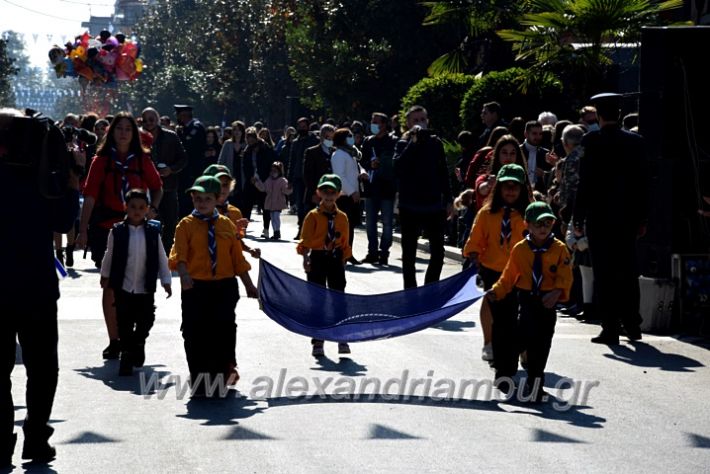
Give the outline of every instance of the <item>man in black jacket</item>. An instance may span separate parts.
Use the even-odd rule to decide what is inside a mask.
[[[529,181],[533,189],[545,194],[547,190],[548,179],[550,179],[552,166],[547,161],[547,157],[549,150],[541,146],[543,135],[543,128],[541,123],[537,121],[528,121],[525,127],[525,141],[520,147],[527,165]]]
[[[320,199],[316,193],[319,180],[323,175],[332,173],[332,169],[330,159],[333,147],[333,136],[336,128],[329,124],[324,124],[320,129],[320,143],[306,150],[303,163],[303,177],[305,185],[305,192],[304,199],[305,213],[307,213],[318,205]]]
[[[648,182],[644,140],[640,135],[623,130],[618,124],[621,95],[607,93],[591,97],[600,119],[600,130],[587,133],[582,139],[581,144],[584,152],[580,159],[579,180],[573,218],[576,236],[587,234],[594,275],[594,300],[602,319],[602,333],[591,341],[603,344],[618,344],[621,322],[630,340],[641,340],[639,306],[640,293],[636,257],[636,241],[638,237],[644,235],[648,216]]]
[[[299,239],[301,226],[305,215],[304,195],[305,191],[305,185],[303,173],[303,163],[305,152],[308,148],[318,145],[318,140],[315,135],[309,132],[309,120],[305,117],[301,117],[297,122],[297,136],[292,142],[289,157],[287,178],[293,189],[292,197],[297,209],[298,223],[299,229],[295,239]]]
[[[197,177],[201,176],[203,171],[207,166],[205,159],[205,151],[207,146],[206,139],[206,130],[203,124],[197,119],[193,117],[193,108],[188,105],[174,105],[177,121],[180,126],[178,135],[187,154],[188,158],[188,164],[180,175],[179,197],[180,203],[180,216],[186,216],[193,210],[193,204],[189,195],[185,193],[185,190],[191,187]]]
[[[444,149],[441,140],[428,131],[428,113],[422,106],[412,106],[406,114],[406,125],[408,129],[396,146],[394,157],[394,166],[395,174],[399,181],[399,212],[402,240],[402,257],[404,288],[417,287],[415,262],[418,238],[423,231],[430,244],[430,259],[425,278],[425,284],[438,281],[443,267],[444,253],[444,237],[446,229],[446,218],[453,215],[453,201]]]
[[[389,117],[381,112],[372,114],[370,127],[373,134],[365,139],[362,149],[363,156],[362,165],[368,174],[368,178],[365,182],[364,192],[367,220],[368,253],[362,263],[375,263],[387,266],[390,248],[392,243],[394,200],[396,192],[396,187],[393,163],[393,156],[398,139],[389,131]],[[377,227],[378,217],[381,212],[383,228],[378,250],[378,231]]]
[[[162,225],[162,240],[165,251],[169,254],[173,242],[175,229],[178,221],[179,210],[178,187],[178,175],[186,166],[188,162],[188,156],[181,142],[176,133],[159,125],[159,113],[154,108],[147,108],[142,111],[143,128],[153,136],[153,140],[151,148],[151,158],[161,176],[163,184],[163,195],[158,209],[159,219]]]
[[[48,425],[58,380],[57,332],[57,302],[59,295],[53,248],[53,232],[65,233],[71,229],[77,217],[79,208],[79,181],[74,171],[69,172],[69,185],[55,190],[49,198],[42,180],[42,168],[14,166],[13,147],[20,159],[27,158],[28,153],[20,151],[7,143],[17,137],[15,133],[5,134],[15,120],[33,120],[12,109],[1,109],[0,114],[0,200],[3,205],[3,220],[16,231],[0,232],[0,258],[7,273],[0,286],[0,305],[3,309],[0,321],[0,469],[11,467],[16,438],[14,431],[14,408],[11,391],[11,374],[15,364],[16,342],[18,338],[22,349],[22,357],[27,373],[26,399],[27,413],[23,427],[25,436],[22,458],[46,463],[55,457],[55,449],[47,442],[54,429]],[[50,163],[68,152],[60,131],[50,128],[49,136],[57,139],[50,142]],[[26,138],[25,148],[32,148],[30,141],[42,142],[44,137],[31,135]]]

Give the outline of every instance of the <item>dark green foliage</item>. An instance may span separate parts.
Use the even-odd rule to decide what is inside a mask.
[[[460,116],[463,128],[479,134],[482,130],[480,115],[484,102],[496,101],[501,104],[504,118],[508,120],[516,116],[520,116],[527,120],[537,118],[538,114],[544,110],[554,111],[560,118],[570,117],[572,112],[569,108],[562,93],[562,87],[559,81],[549,77],[538,79],[530,76],[528,71],[520,68],[512,68],[504,71],[492,72],[484,76],[475,83],[464,96],[460,109]],[[527,85],[524,93],[523,85]]]
[[[474,76],[459,74],[443,74],[429,78],[424,78],[410,88],[402,100],[401,116],[403,117],[407,110],[414,105],[420,105],[426,108],[429,114],[430,126],[438,135],[450,140],[455,139],[460,129],[459,108],[464,96],[477,80]]]
[[[4,39],[0,39],[0,107],[7,107],[14,106],[14,99],[11,87],[11,77],[17,74],[19,68],[15,67],[15,60],[10,57],[8,50],[8,42]]]

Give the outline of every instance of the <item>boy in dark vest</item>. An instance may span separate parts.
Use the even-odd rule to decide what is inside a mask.
[[[101,287],[114,289],[115,302],[121,350],[119,375],[132,375],[134,367],[141,367],[145,359],[145,341],[154,322],[155,316],[154,296],[158,276],[168,296],[172,295],[171,284],[171,273],[168,266],[168,260],[160,236],[160,226],[158,222],[146,220],[150,207],[147,193],[140,189],[132,189],[125,196],[127,212],[125,220],[114,225],[108,236],[107,250],[101,265]]]

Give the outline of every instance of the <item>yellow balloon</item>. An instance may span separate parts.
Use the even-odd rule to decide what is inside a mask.
[[[135,60],[135,69],[137,73],[138,73],[142,72],[143,68],[143,63],[141,59],[139,58]]]

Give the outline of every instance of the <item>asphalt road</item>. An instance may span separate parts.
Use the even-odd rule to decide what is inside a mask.
[[[242,380],[223,400],[192,400],[180,390],[188,373],[180,333],[180,291],[167,301],[162,290],[156,295],[157,319],[146,347],[146,366],[133,377],[117,377],[118,363],[100,358],[107,339],[101,312],[98,273],[76,253],[77,264],[61,285],[60,314],[60,381],[52,419],[58,456],[49,466],[22,465],[16,449],[16,472],[348,472],[471,472],[496,471],[567,472],[710,472],[710,420],[707,397],[710,380],[710,352],[703,344],[672,337],[645,335],[643,341],[611,347],[594,345],[588,341],[600,328],[560,316],[547,369],[547,391],[555,398],[542,406],[495,399],[497,392],[486,393],[486,383],[494,374],[480,358],[481,336],[478,320],[479,303],[442,324],[411,335],[388,340],[354,344],[349,358],[338,358],[336,344],[326,343],[326,358],[318,362],[310,356],[309,339],[284,331],[259,310],[257,300],[242,298],[237,305],[238,333],[237,352]],[[395,243],[388,268],[347,265],[348,292],[379,293],[401,289],[399,246]],[[296,275],[303,276],[294,241],[268,242],[253,238],[267,260]],[[24,368],[17,364],[13,376],[17,420],[24,418]],[[357,231],[354,254],[361,259],[366,253],[365,231]],[[295,235],[295,217],[284,215],[283,237]],[[460,263],[447,259],[444,275],[459,271]],[[421,253],[417,271],[421,282],[428,255]],[[567,378],[574,380],[575,388],[554,388]],[[259,221],[250,227],[250,237],[261,234]],[[252,280],[257,281],[258,264],[253,261]],[[474,396],[473,382],[481,382]]]

